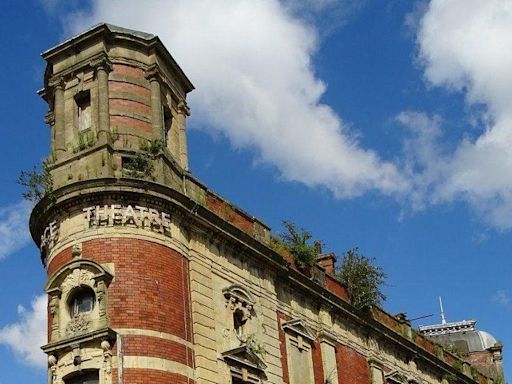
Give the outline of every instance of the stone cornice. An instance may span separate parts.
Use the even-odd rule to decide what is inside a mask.
[[[73,348],[77,345],[83,344],[89,342],[100,339],[101,340],[110,340],[112,341],[116,339],[116,332],[109,328],[105,328],[98,330],[74,337],[65,339],[57,342],[48,344],[41,347],[44,353],[48,354],[52,352],[57,350],[61,350],[65,348]]]
[[[55,62],[66,53],[92,41],[104,42],[105,47],[114,46],[117,41],[122,44],[129,44],[140,47],[144,47],[148,52],[154,52],[161,56],[179,81],[181,87],[183,87],[185,93],[192,91],[194,86],[161,41],[156,35],[149,38],[144,38],[125,32],[113,29],[107,24],[99,24],[84,32],[67,40],[60,44],[42,53],[42,57],[49,63]]]
[[[101,52],[97,54],[81,61],[72,66],[69,67],[62,71],[55,73],[48,79],[46,79],[48,87],[53,88],[63,84],[75,76],[75,74],[84,70],[84,69],[95,70],[95,72],[98,68],[102,68],[109,72],[112,68],[112,63],[109,58],[106,52]]]

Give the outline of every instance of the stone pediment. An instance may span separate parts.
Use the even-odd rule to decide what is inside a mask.
[[[385,375],[385,379],[386,383],[397,384],[404,384],[408,382],[405,376],[397,371],[394,371],[390,373]]]
[[[103,280],[108,284],[113,278],[112,274],[99,264],[91,260],[80,259],[71,262],[65,265],[55,272],[46,285],[44,290],[48,293],[56,289],[62,289],[62,284],[74,284],[74,286],[78,286],[84,283],[89,283],[89,285],[93,285],[95,281]]]
[[[315,338],[315,334],[306,324],[303,319],[295,319],[283,323],[282,328],[286,331],[290,331],[296,334],[301,336],[305,339],[311,341],[309,342],[314,342]]]
[[[260,357],[249,349],[246,344],[241,346],[223,353],[222,354],[223,359],[230,365],[234,365],[244,367],[251,371],[264,371],[267,366]]]

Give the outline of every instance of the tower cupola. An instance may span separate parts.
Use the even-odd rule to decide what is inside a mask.
[[[44,87],[39,94],[48,102],[49,110],[45,120],[51,126],[51,151],[52,173],[55,189],[81,180],[108,177],[129,177],[148,178],[163,184],[170,184],[171,175],[188,170],[188,158],[186,136],[186,117],[191,115],[185,97],[194,87],[157,36],[106,24],[100,24],[48,50],[42,54],[47,63],[44,79]]]

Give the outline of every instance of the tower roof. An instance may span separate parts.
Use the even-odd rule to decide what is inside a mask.
[[[85,31],[73,36],[70,38],[43,52],[42,57],[48,62],[52,62],[55,57],[61,56],[61,54],[69,49],[87,41],[95,37],[99,37],[106,34],[110,39],[115,39],[128,40],[134,43],[138,43],[149,48],[153,48],[174,68],[182,82],[185,92],[189,92],[193,90],[194,86],[169,52],[158,36],[144,32],[130,29],[103,22],[93,26]]]

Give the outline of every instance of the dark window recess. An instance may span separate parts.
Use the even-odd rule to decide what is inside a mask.
[[[164,133],[163,131],[164,142],[167,143],[169,139],[169,135],[171,130],[172,120],[172,116],[171,111],[168,106],[164,106],[163,111],[164,124],[163,129]]]
[[[90,129],[92,120],[91,115],[91,106],[90,91],[82,91],[75,96],[75,102],[77,106],[77,115],[78,131],[84,131]]]
[[[99,372],[96,371],[94,372],[83,373],[77,376],[75,376],[69,379],[65,380],[65,384],[98,384],[99,382]]]
[[[92,311],[94,307],[95,297],[94,293],[91,289],[87,288],[83,288],[76,291],[72,297],[70,305],[71,316],[76,316],[80,314],[87,313]]]
[[[242,336],[244,333],[244,326],[247,320],[244,315],[243,311],[239,309],[238,309],[233,312],[233,320],[235,333],[239,336]]]

